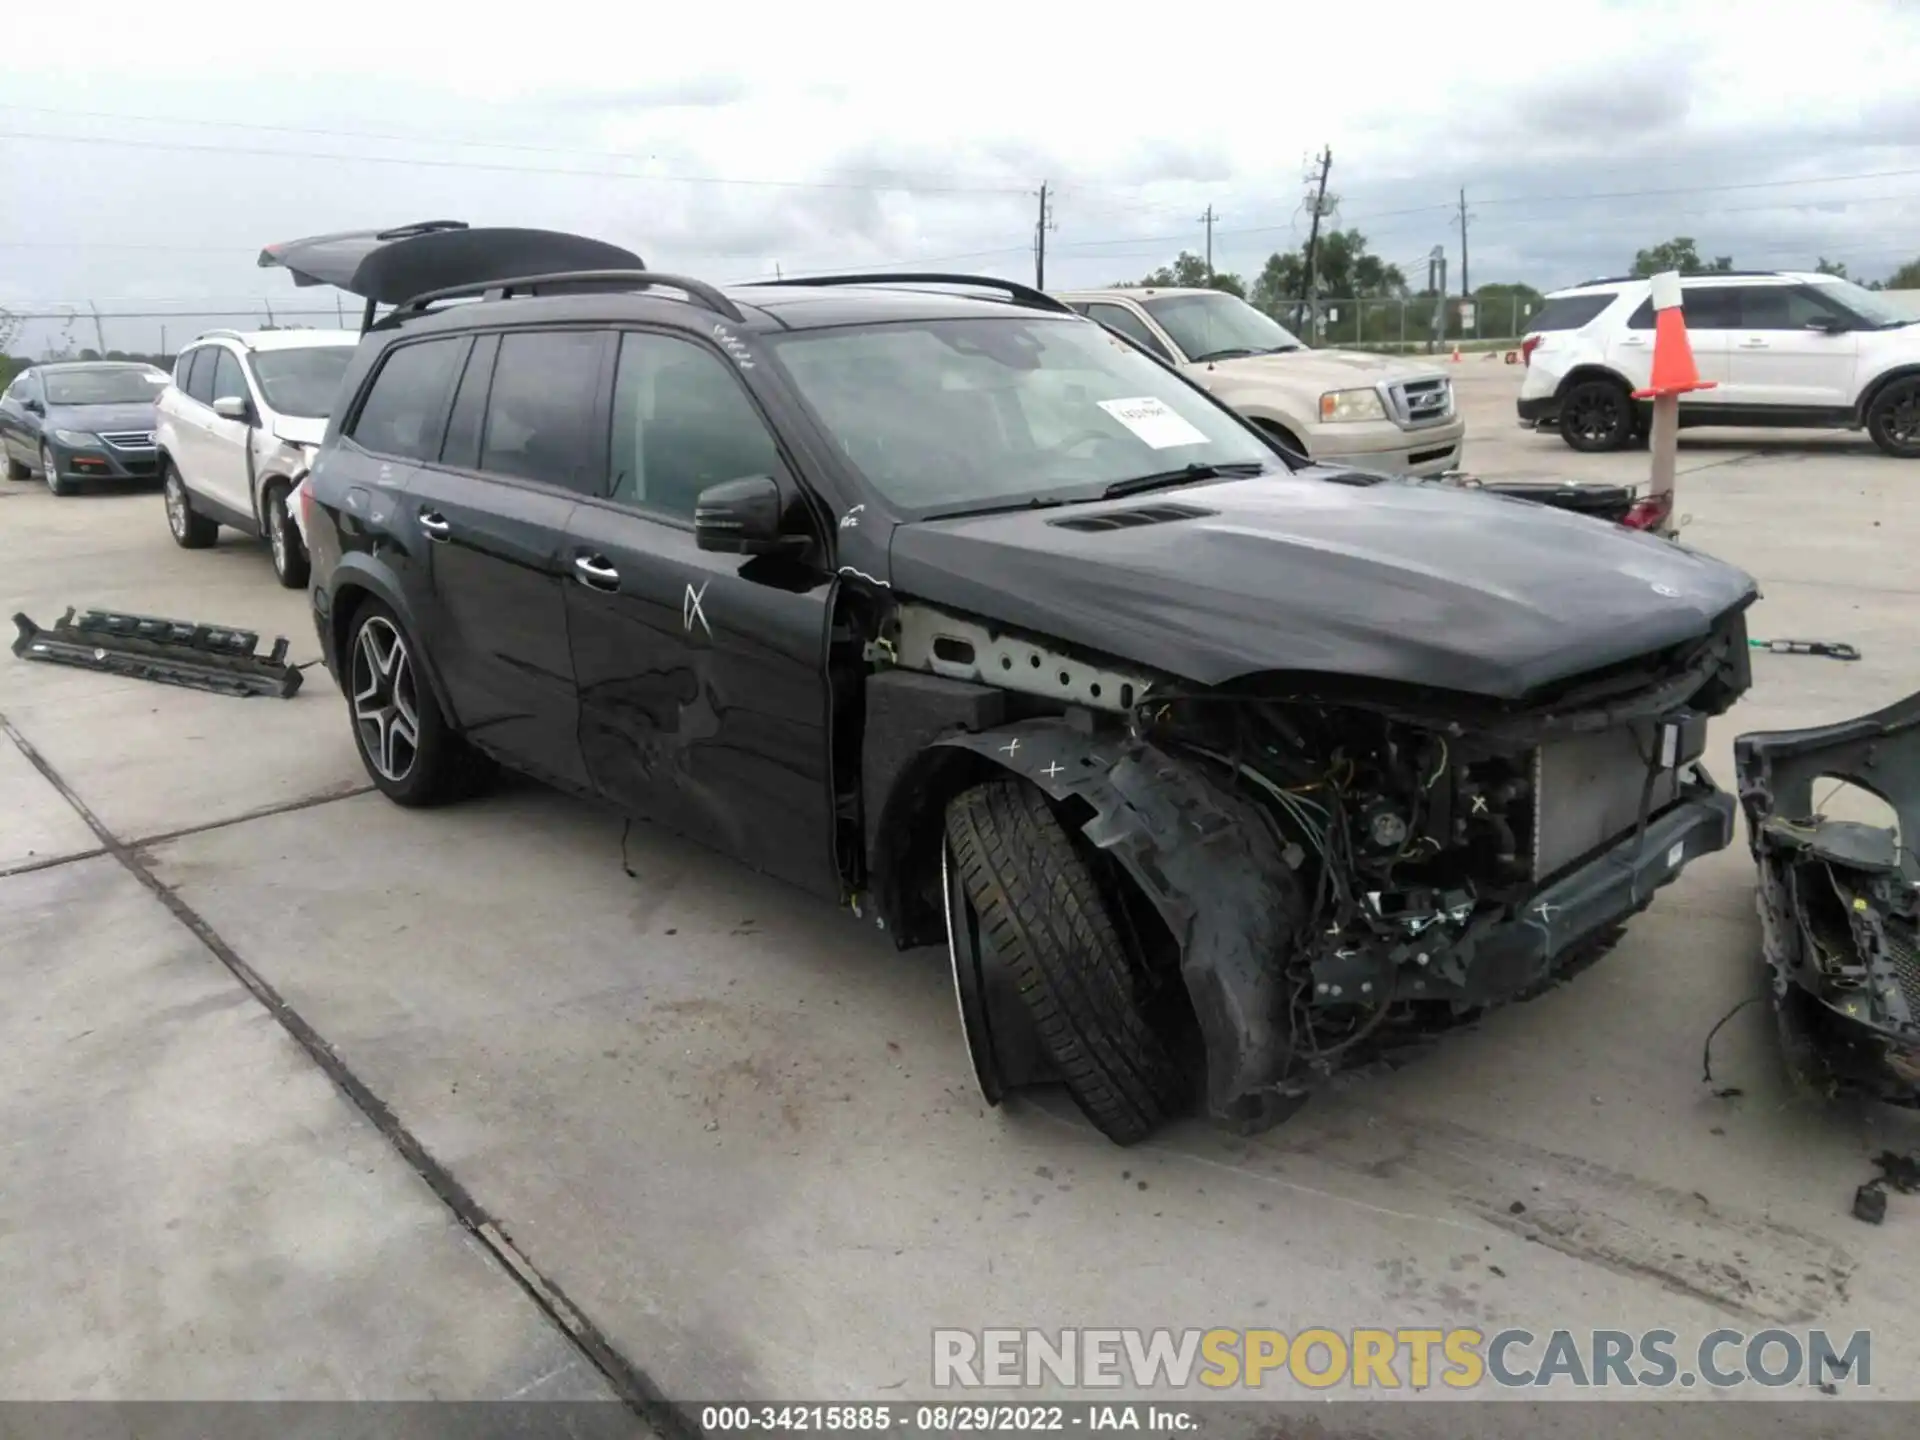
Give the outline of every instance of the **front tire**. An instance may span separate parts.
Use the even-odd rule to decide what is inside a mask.
[[[43,443],[40,449],[40,459],[42,474],[50,492],[57,497],[66,497],[75,493],[76,487],[73,482],[59,475],[57,460],[50,446]]]
[[[1139,1141],[1187,1103],[1191,1092],[1188,1073],[1139,1005],[1135,959],[1129,954],[1108,903],[1069,832],[1038,789],[1020,780],[996,780],[966,791],[948,805],[945,828],[955,880],[1020,993],[1042,1044],[1079,1108],[1105,1136],[1123,1146]]]
[[[277,485],[266,496],[265,515],[267,533],[274,571],[281,586],[292,589],[302,589],[307,585],[310,574],[310,560],[288,510],[286,487]]]
[[[340,666],[356,747],[371,780],[391,801],[410,808],[430,807],[464,797],[474,789],[485,767],[448,724],[422,670],[416,645],[392,610],[378,600],[368,599],[352,620]]]
[[[1624,386],[1613,380],[1593,379],[1576,383],[1560,401],[1559,424],[1562,438],[1569,447],[1580,453],[1616,452],[1631,443],[1636,426],[1631,398]]]
[[[1920,378],[1911,378],[1891,383],[1877,395],[1868,410],[1867,427],[1870,438],[1883,453],[1901,459],[1920,459]]]
[[[5,458],[5,468],[7,478],[12,481],[24,481],[30,479],[32,475],[32,470],[30,466],[15,459],[12,455],[8,454]]]
[[[216,522],[193,511],[190,500],[176,466],[170,460],[165,463],[163,475],[163,496],[169,529],[178,546],[188,549],[208,548],[216,542],[219,527]]]

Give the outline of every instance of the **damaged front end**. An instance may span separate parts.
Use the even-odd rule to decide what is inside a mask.
[[[1904,1106],[1920,1106],[1920,869],[1910,839],[1920,821],[1920,693],[1867,716],[1826,727],[1740,735],[1734,743],[1738,785],[1759,876],[1758,904],[1772,997],[1790,1065],[1801,1080],[1826,1093],[1855,1092]],[[1861,788],[1893,809],[1894,825],[1872,824],[1821,814],[1822,802],[1847,785]],[[1832,788],[1818,801],[1813,791],[1824,783]]]
[[[961,750],[1030,781],[1133,881],[1168,931],[1204,1050],[1206,1108],[1216,1120],[1246,1132],[1274,1125],[1335,1074],[1378,1062],[1503,1002],[1539,993],[1594,956],[1691,861],[1731,843],[1735,806],[1700,767],[1708,718],[1725,711],[1751,683],[1743,604],[1724,614],[1706,638],[1594,674],[1512,706],[1400,685],[1257,674],[1224,686],[1198,687],[1140,671],[1104,669],[992,627],[904,601],[883,656],[888,665],[995,691],[935,747]],[[991,973],[991,955],[955,956],[956,981],[982,1086],[993,1092],[1046,1074],[1017,1030],[1010,987]]]

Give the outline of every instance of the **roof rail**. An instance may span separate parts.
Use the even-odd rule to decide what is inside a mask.
[[[1003,291],[1016,304],[1058,313],[1077,314],[1065,303],[1031,286],[994,277],[936,272],[887,272],[814,276],[771,281],[752,282],[753,285],[823,287],[884,284],[940,284],[973,286]]]
[[[739,324],[745,321],[745,314],[717,287],[690,277],[650,270],[596,270],[553,273],[471,283],[428,291],[400,303],[379,324],[383,327],[405,317],[420,314],[439,301],[462,298],[505,299],[516,293],[532,294],[544,289],[622,290],[663,286],[680,290],[692,301]]]
[[[218,327],[201,332],[195,339],[194,343],[211,339],[228,339],[244,341],[244,335],[235,329],[224,327]]]
[[[1778,270],[1726,270],[1695,269],[1680,271],[1682,279],[1714,278],[1719,277],[1776,278],[1786,273]],[[1581,281],[1568,288],[1578,288],[1606,284],[1621,284],[1647,280],[1647,276],[1624,275],[1601,277]]]

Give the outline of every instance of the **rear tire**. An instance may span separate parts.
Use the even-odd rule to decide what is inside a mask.
[[[281,586],[292,589],[305,588],[310,576],[310,560],[287,507],[287,487],[276,484],[267,494],[265,505],[265,521],[274,571]]]
[[[1143,1139],[1191,1098],[1189,1075],[1137,1004],[1134,964],[1091,869],[1043,794],[1025,781],[1005,780],[982,784],[955,798],[946,811],[946,834],[959,884],[1014,979],[1043,1046],[1084,1114],[1109,1139],[1124,1146]]]
[[[421,667],[419,650],[392,610],[378,600],[368,598],[354,616],[339,666],[355,743],[370,779],[391,801],[409,808],[426,808],[463,798],[479,787],[488,767],[448,724]]]
[[[1867,428],[1871,439],[1884,454],[1903,459],[1920,459],[1920,377],[1892,382],[1876,396],[1867,413]]]
[[[219,528],[217,522],[193,512],[190,499],[176,466],[169,460],[163,466],[163,496],[169,529],[177,544],[186,549],[208,548],[216,542]]]
[[[1559,405],[1558,419],[1562,439],[1575,451],[1585,453],[1617,451],[1631,443],[1636,425],[1630,394],[1623,385],[1614,380],[1592,379],[1579,382],[1568,390]]]
[[[5,458],[6,477],[12,481],[25,481],[31,479],[33,471],[31,467],[16,460],[8,454]]]

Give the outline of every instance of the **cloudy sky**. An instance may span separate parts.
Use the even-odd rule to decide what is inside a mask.
[[[35,322],[10,348],[34,353],[66,329],[92,344],[89,312],[170,312],[169,344],[216,310],[243,320],[333,301],[253,263],[262,242],[434,217],[572,229],[628,244],[654,265],[730,280],[853,266],[930,264],[1031,279],[1036,192],[1044,180],[1056,191],[1047,280],[1060,286],[1132,277],[1202,243],[1201,212],[1214,208],[1216,267],[1247,272],[1304,238],[1306,159],[1330,145],[1338,220],[1413,275],[1437,243],[1459,277],[1458,190],[1467,190],[1471,281],[1521,280],[1545,288],[1627,268],[1637,247],[1682,233],[1744,266],[1810,267],[1822,255],[1869,279],[1920,255],[1920,2],[1833,0],[1795,14],[1684,0],[1467,0],[1334,6],[1219,0],[1207,7],[981,1],[924,11],[844,0],[695,6],[363,4],[264,6],[60,2],[9,6],[0,58],[0,308],[75,312],[78,322]],[[160,321],[108,318],[111,346],[155,345]]]

